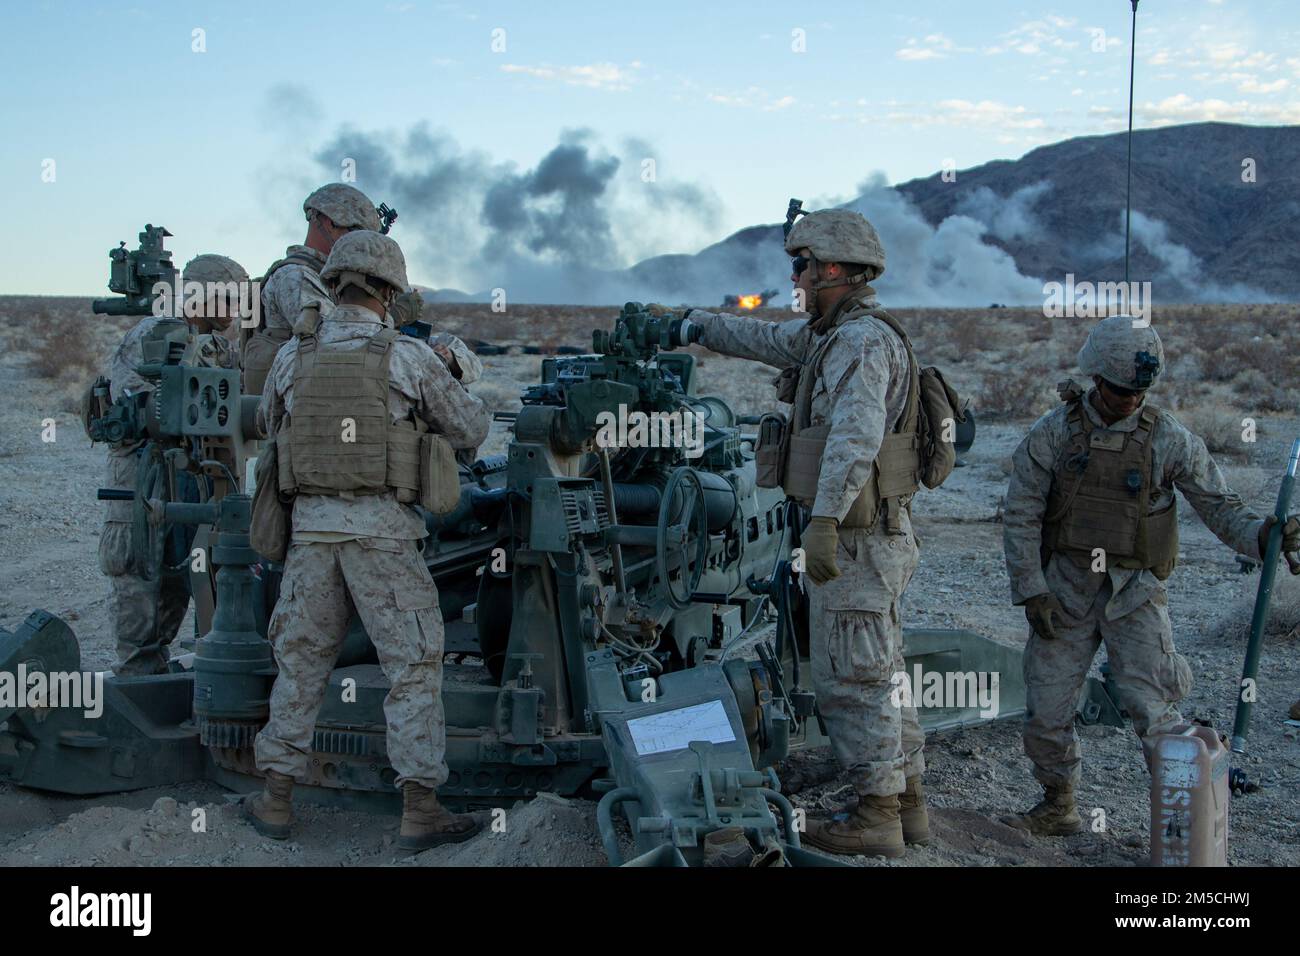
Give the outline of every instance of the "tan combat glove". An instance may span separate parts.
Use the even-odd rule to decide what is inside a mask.
[[[1300,518],[1291,515],[1282,527],[1282,542],[1281,553],[1288,553],[1300,550]],[[1258,543],[1261,556],[1266,549],[1271,532],[1277,523],[1277,515],[1269,514],[1260,529]]]
[[[805,572],[814,583],[820,585],[841,575],[836,563],[836,553],[839,541],[838,536],[838,521],[825,515],[812,518],[802,537],[802,545],[805,555]]]
[[[462,371],[455,355],[447,345],[439,343],[431,345],[432,350],[442,359],[454,377],[459,381],[462,377]]]
[[[389,308],[389,314],[393,316],[395,329],[419,320],[423,311],[424,299],[416,289],[396,295]]]
[[[1058,599],[1050,593],[1046,593],[1029,598],[1024,605],[1027,621],[1038,635],[1045,639],[1056,639],[1058,636],[1052,624],[1052,614],[1056,613],[1064,617],[1064,609]]]

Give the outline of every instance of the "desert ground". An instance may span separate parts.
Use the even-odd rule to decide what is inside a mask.
[[[106,450],[87,441],[76,415],[78,394],[106,362],[131,320],[93,316],[85,298],[0,297],[0,537],[7,547],[0,571],[0,627],[13,629],[36,607],[61,615],[77,631],[87,669],[112,666],[106,584],[95,563],[103,507],[95,501]],[[7,865],[175,864],[206,865],[603,865],[591,802],[543,797],[509,810],[505,831],[401,860],[392,848],[397,818],[302,807],[293,840],[280,844],[262,840],[236,818],[227,793],[212,783],[89,799],[34,793],[0,785],[0,863]],[[938,364],[977,411],[980,432],[966,462],[940,490],[919,495],[914,506],[923,559],[906,597],[905,624],[967,628],[1011,646],[1022,645],[1028,632],[1021,610],[1011,606],[1002,557],[1000,515],[1010,455],[1029,425],[1055,402],[1054,384],[1076,372],[1073,359],[1090,323],[1087,319],[1046,319],[1035,310],[898,310],[924,364]],[[1080,811],[1105,810],[1105,828],[1069,837],[1031,839],[996,822],[997,814],[1031,805],[1040,793],[1021,750],[1018,719],[930,736],[927,784],[936,841],[895,861],[859,860],[874,866],[1141,865],[1148,855],[1148,778],[1136,739],[1129,729],[1082,727],[1084,761]],[[1288,447],[1300,431],[1300,325],[1293,305],[1158,307],[1153,318],[1168,351],[1168,370],[1151,396],[1204,437],[1234,489],[1259,513],[1272,511]],[[1300,690],[1300,583],[1281,571],[1263,656],[1249,755],[1237,762],[1261,787],[1232,804],[1230,859],[1236,865],[1300,865],[1300,741],[1285,712]],[[1233,554],[1207,531],[1184,501],[1180,508],[1181,564],[1168,585],[1176,640],[1197,678],[1182,712],[1229,730],[1258,572],[1244,572]],[[611,326],[618,308],[515,306],[502,315],[484,306],[434,306],[435,325],[465,339],[509,347],[505,354],[484,356],[485,378],[473,388],[495,411],[517,409],[519,391],[538,379],[540,359],[521,347],[590,346],[591,329]],[[749,363],[701,352],[703,391],[719,394],[743,414],[771,407],[770,372]],[[848,787],[825,750],[796,754],[778,771],[797,805],[814,808],[843,800]],[[498,423],[482,453],[503,451],[509,432]],[[191,812],[207,809],[207,833],[191,833]],[[41,440],[47,418],[57,424],[53,443]],[[1254,441],[1243,440],[1245,418],[1255,423]],[[790,316],[768,308],[755,321]]]

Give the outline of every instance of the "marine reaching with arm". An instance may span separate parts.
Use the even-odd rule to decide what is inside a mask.
[[[1165,365],[1163,348],[1156,330],[1127,316],[1114,316],[1095,325],[1079,355],[1079,367],[1095,384],[1088,391],[1070,381],[1059,386],[1063,404],[1038,420],[1015,451],[1004,516],[1004,548],[1014,604],[1023,606],[1032,629],[1023,657],[1027,699],[1023,746],[1046,793],[1043,801],[1027,812],[1003,818],[1008,824],[1040,834],[1076,833],[1083,825],[1073,801],[1082,763],[1073,721],[1078,695],[1100,643],[1105,643],[1113,679],[1149,762],[1153,738],[1183,721],[1177,705],[1192,687],[1190,666],[1174,647],[1164,582],[1174,570],[1178,552],[1176,489],[1183,495],[1211,531],[1233,550],[1258,560],[1269,526],[1233,493],[1201,440],[1168,412],[1144,400]],[[1283,528],[1285,552],[1300,546],[1300,521],[1292,517]]]
[[[396,297],[389,311],[393,326],[428,342],[429,347],[442,358],[455,378],[463,384],[468,385],[478,381],[482,375],[482,363],[476,354],[459,338],[445,331],[434,332],[431,325],[422,319],[424,312],[424,299],[419,291],[412,289]]]
[[[411,424],[432,428],[454,448],[474,448],[485,438],[491,421],[482,401],[471,395],[424,342],[402,335],[384,323],[388,305],[406,285],[405,262],[395,241],[374,231],[351,232],[336,243],[321,275],[340,302],[315,325],[305,327],[278,352],[263,393],[262,412],[269,430],[288,457],[281,458],[281,485],[295,487],[291,537],[280,595],[268,630],[279,671],[271,692],[269,721],[256,740],[257,767],[268,777],[265,791],[244,804],[251,822],[262,834],[282,839],[288,835],[293,781],[307,779],[315,721],[352,612],[356,611],[373,643],[391,688],[383,706],[388,725],[388,752],[405,800],[398,845],[413,850],[470,838],[479,827],[470,817],[448,813],[438,802],[434,790],[447,779],[444,717],[441,697],[443,630],[437,591],[416,545],[425,535],[424,521],[410,505],[410,490],[422,487],[406,450]]]
[[[845,820],[811,820],[804,841],[829,852],[899,856],[907,843],[927,843],[930,833],[921,784],[924,738],[913,706],[899,706],[893,675],[904,672],[900,601],[919,560],[909,504],[917,483],[915,391],[919,374],[909,344],[897,323],[881,309],[868,282],[884,272],[884,253],[874,227],[857,212],[824,209],[807,215],[788,232],[785,250],[792,255],[796,293],[809,303],[809,317],[775,323],[690,309],[679,334],[717,352],[762,362],[781,370],[778,399],[793,404],[792,433],[781,469],[786,492],[812,511],[803,536],[809,597],[811,654],[814,687],[837,760],[850,773],[859,803]]]

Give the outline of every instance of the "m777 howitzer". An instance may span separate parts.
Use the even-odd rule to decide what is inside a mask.
[[[824,742],[807,674],[807,609],[792,569],[802,517],[779,490],[756,487],[753,438],[721,399],[697,396],[695,357],[675,349],[677,322],[629,302],[611,329],[595,332],[593,354],[544,359],[540,383],[526,390],[506,456],[462,468],[461,505],[447,516],[426,516],[425,558],[438,587],[447,633],[443,691],[450,776],[438,795],[451,806],[501,806],[547,791],[599,799],[597,817],[610,862],[623,862],[613,814],[627,818],[636,863],[698,864],[709,833],[738,826],[758,859],[808,863],[823,859],[800,849],[797,828],[774,769],[791,749]],[[279,576],[248,545],[248,487],[213,501],[161,503],[167,521],[213,523],[210,564],[216,568],[215,610],[193,657],[165,676],[105,680],[104,714],[93,720],[77,709],[0,711],[0,779],[28,787],[79,794],[105,793],[207,778],[239,792],[260,787],[251,750],[275,674],[264,632]],[[363,629],[354,621],[318,719],[309,774],[295,793],[308,801],[394,812],[399,802],[386,752],[382,702],[388,688]],[[909,630],[906,672],[996,674],[1001,676],[999,718],[1023,713],[1019,653],[967,631]],[[67,624],[39,610],[12,633],[0,629],[0,669],[26,662],[50,672],[79,670],[79,647]],[[927,730],[981,723],[978,702],[922,708],[921,721]],[[242,399],[232,390],[203,421],[243,439]],[[192,388],[162,389],[155,417],[188,426]]]

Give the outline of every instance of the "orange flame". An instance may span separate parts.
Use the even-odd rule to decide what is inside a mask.
[[[749,310],[760,308],[763,304],[762,295],[745,295],[739,296],[738,307],[742,309]]]

